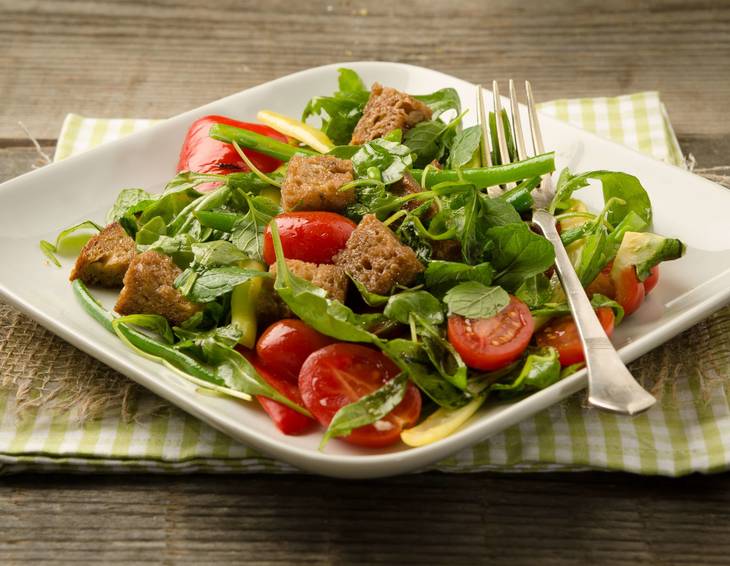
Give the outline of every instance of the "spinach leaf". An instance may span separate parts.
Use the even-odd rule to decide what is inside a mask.
[[[193,203],[198,201],[203,198],[198,192],[193,189],[189,189],[181,191],[166,193],[161,197],[153,201],[142,210],[138,220],[139,225],[143,225],[156,216],[160,217],[168,224],[184,210]],[[124,218],[130,218],[126,214]]]
[[[432,119],[437,119],[444,113],[450,110],[454,110],[457,115],[461,113],[461,105],[460,98],[456,90],[449,87],[434,92],[430,94],[422,95],[414,95],[413,97],[419,100],[428,106],[432,112]]]
[[[160,195],[153,195],[142,189],[132,188],[122,190],[119,194],[114,204],[107,214],[106,219],[107,224],[115,222],[125,215],[135,214],[141,211],[154,201],[158,199]]]
[[[479,194],[481,209],[481,214],[484,218],[484,226],[488,227],[501,226],[509,224],[513,224],[522,222],[521,216],[514,207],[508,202],[500,198],[491,198],[483,194]]]
[[[458,169],[470,163],[475,153],[479,148],[481,140],[481,131],[480,127],[475,125],[467,128],[462,131],[457,133],[451,141],[449,149],[449,155],[445,165],[447,169]]]
[[[365,87],[357,73],[351,69],[341,68],[339,72],[339,90],[329,97],[315,97],[308,102],[302,114],[302,121],[306,121],[311,116],[319,116],[321,120],[321,129],[336,145],[345,145],[349,143],[354,129],[362,115],[362,111],[369,98],[370,92]]]
[[[550,347],[538,349],[528,355],[522,368],[510,381],[494,383],[489,389],[509,394],[511,396],[544,389],[560,380],[561,376],[559,359],[557,349]]]
[[[387,185],[400,180],[407,169],[412,166],[411,150],[407,146],[394,142],[378,138],[361,146],[359,150],[352,157],[353,168],[358,177],[367,177],[369,168],[374,167],[381,172],[382,182]]]
[[[428,355],[420,344],[406,339],[395,339],[382,343],[380,347],[402,371],[407,372],[411,380],[430,398],[440,406],[453,409],[466,405],[473,398],[470,394],[457,388],[435,372]]]
[[[173,237],[167,236],[161,236],[149,246],[139,246],[142,251],[155,251],[170,256],[173,260],[175,264],[184,269],[189,265],[193,258],[192,248],[193,240],[190,234],[179,234]]]
[[[440,330],[419,313],[413,312],[411,316],[416,325],[418,335],[421,341],[422,347],[431,362],[441,376],[450,383],[461,390],[465,390],[467,386],[467,367],[456,350],[443,336]]]
[[[55,243],[51,243],[41,239],[40,246],[41,250],[47,258],[53,262],[58,267],[62,267],[55,255],[57,253],[77,253],[93,235],[86,233],[79,235],[76,233],[91,230],[100,232],[103,228],[92,221],[87,220],[70,227],[60,232],[57,237]]]
[[[225,267],[216,267],[197,272],[189,269],[183,272],[174,283],[187,298],[195,302],[204,303],[212,301],[225,294],[229,293],[238,285],[256,277],[268,278],[272,276],[268,272],[252,269],[247,269],[231,266]],[[193,271],[193,283],[189,285],[188,280],[191,275],[190,271]]]
[[[368,306],[375,307],[381,307],[387,303],[390,297],[370,292],[363,284],[348,273],[348,276],[355,286],[360,294],[363,300]]]
[[[192,244],[191,249],[196,267],[207,268],[222,266],[229,266],[248,259],[248,256],[231,243],[224,240],[215,240],[217,241],[196,243]]]
[[[403,143],[417,156],[413,166],[422,168],[434,160],[439,160],[443,154],[445,149],[445,145],[440,138],[447,130],[448,126],[439,120],[422,121],[406,132]]]
[[[475,281],[485,285],[490,285],[494,274],[491,264],[487,263],[483,263],[473,266],[462,263],[439,260],[433,260],[429,262],[424,274],[426,287],[436,296],[442,296],[452,287],[459,283],[467,281]]]
[[[384,315],[389,318],[403,324],[409,324],[411,316],[415,313],[418,314],[421,319],[429,324],[440,325],[444,320],[443,309],[439,300],[427,291],[418,290],[416,291],[407,291],[394,295],[390,297],[384,310]]]
[[[571,313],[570,306],[566,303],[545,303],[537,308],[531,310],[533,317],[552,317],[566,315]],[[608,307],[614,311],[615,321],[616,325],[620,324],[624,316],[624,311],[622,306],[615,301],[598,293],[594,293],[591,298],[591,305],[595,308]]]
[[[489,318],[501,312],[510,302],[510,298],[507,292],[499,286],[488,287],[476,281],[468,281],[459,284],[449,290],[444,297],[444,302],[448,305],[449,314],[455,314],[470,318]]]
[[[552,288],[549,280],[544,273],[539,273],[525,279],[515,292],[515,296],[521,300],[530,307],[537,307],[549,301],[552,295]]]
[[[331,438],[349,435],[354,429],[374,423],[384,418],[398,406],[404,398],[408,385],[408,373],[401,373],[375,391],[361,398],[357,401],[341,408],[335,414],[324,435],[319,446],[320,451]]]
[[[525,223],[516,223],[490,228],[487,233],[489,241],[487,253],[493,267],[497,272],[494,282],[509,291],[514,291],[519,287],[524,279],[545,271],[553,265],[555,256],[552,244],[543,237],[531,231]]]
[[[612,198],[617,198],[623,200],[625,204],[617,204],[607,213],[607,220],[614,226],[623,220],[630,212],[635,212],[649,227],[652,219],[652,209],[649,197],[639,180],[635,177],[626,173],[599,170],[588,172],[573,176],[568,172],[564,171],[561,175],[550,211],[567,206],[569,199],[575,191],[587,186],[589,179],[599,180],[602,184],[604,201],[608,201]]]
[[[270,223],[276,258],[277,272],[274,287],[281,298],[298,317],[321,333],[345,341],[379,344],[381,340],[369,330],[384,318],[381,314],[367,315],[359,315],[338,301],[327,298],[325,291],[306,280],[291,273],[286,264],[276,223]]]
[[[155,216],[139,228],[135,236],[135,240],[136,244],[141,246],[150,245],[157,241],[162,236],[166,236],[167,227],[165,222],[161,216]]]
[[[448,223],[455,229],[457,238],[461,244],[462,254],[466,262],[473,265],[481,262],[485,244],[485,233],[487,229],[486,218],[482,213],[481,201],[477,190],[472,186],[467,186],[449,199],[444,199],[450,216]]]

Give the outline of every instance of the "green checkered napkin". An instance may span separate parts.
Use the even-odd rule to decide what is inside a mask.
[[[730,407],[723,386],[707,387],[708,370],[680,365],[674,356],[694,347],[699,357],[709,343],[726,343],[727,321],[714,318],[689,333],[642,359],[635,368],[642,376],[670,372],[661,404],[635,419],[584,409],[580,394],[434,466],[447,472],[598,469],[624,470],[647,474],[681,475],[694,471],[715,471],[727,468],[730,461]],[[40,468],[85,471],[227,472],[292,471],[291,467],[262,456],[176,409],[132,423],[122,422],[116,410],[99,419],[79,426],[67,415],[55,415],[41,409],[32,411],[20,421],[16,420],[14,395],[0,392],[0,461],[6,472]],[[649,92],[614,98],[564,100],[543,104],[542,111],[671,163],[681,165],[681,153],[657,92]],[[64,122],[55,157],[56,161],[152,124],[149,120],[102,120],[70,114]],[[725,377],[730,370],[725,363],[711,367],[716,376]]]

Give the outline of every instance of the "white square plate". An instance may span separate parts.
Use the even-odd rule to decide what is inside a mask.
[[[333,440],[324,452],[318,452],[319,431],[300,438],[281,435],[258,406],[199,394],[192,385],[170,371],[135,354],[83,312],[74,297],[68,279],[71,262],[66,260],[61,270],[49,264],[38,249],[39,239],[53,240],[58,231],[86,218],[101,222],[120,189],[129,187],[160,188],[174,175],[179,149],[191,121],[209,113],[254,121],[257,110],[266,108],[297,117],[310,97],[335,91],[338,66],[354,67],[367,84],[377,81],[411,93],[425,93],[449,86],[456,88],[469,111],[467,123],[475,121],[475,85],[435,71],[403,64],[366,62],[327,66],[300,72],[228,97],[170,119],[147,130],[0,184],[0,294],[9,302],[69,342],[195,416],[255,449],[308,471],[339,477],[378,477],[417,470],[488,437],[586,387],[584,371],[520,401],[485,408],[459,432],[439,442],[413,450],[400,445],[387,451],[367,451]],[[654,206],[656,232],[680,238],[689,245],[686,258],[662,266],[662,281],[639,311],[622,324],[613,338],[626,362],[634,359],[704,318],[730,298],[730,233],[727,216],[730,211],[730,193],[713,183],[543,115],[542,122],[546,145],[558,153],[558,168],[568,164],[574,172],[602,169],[625,171],[637,176],[648,190]],[[590,206],[600,208],[600,191],[582,191]],[[101,298],[110,305],[114,295],[108,293]]]

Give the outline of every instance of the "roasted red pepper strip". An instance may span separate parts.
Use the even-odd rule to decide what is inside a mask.
[[[209,129],[215,124],[226,124],[258,133],[286,143],[287,137],[265,125],[241,122],[223,116],[211,115],[196,120],[190,127],[186,136],[181,151],[177,171],[191,171],[200,173],[223,174],[229,174],[235,172],[246,172],[250,170],[231,144],[219,141],[209,137]],[[280,165],[281,161],[266,155],[244,148],[244,153],[259,170],[266,173],[273,171]]]
[[[263,396],[255,396],[262,407],[280,431],[287,435],[297,435],[305,433],[311,429],[315,424],[314,420],[278,402]],[[299,405],[304,406],[297,384],[277,376],[266,368],[255,353],[240,346],[235,348],[250,362],[265,381],[280,393]]]

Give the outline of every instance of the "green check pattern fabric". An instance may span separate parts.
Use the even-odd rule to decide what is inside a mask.
[[[431,468],[445,472],[582,470],[589,469],[624,470],[638,473],[677,476],[695,471],[708,472],[726,469],[730,463],[730,403],[723,385],[707,387],[713,376],[719,384],[730,372],[730,367],[722,361],[707,367],[694,366],[695,360],[678,364],[671,353],[690,347],[699,353],[719,344],[727,350],[728,320],[716,315],[707,322],[676,339],[657,354],[650,353],[631,368],[653,378],[655,373],[671,374],[663,382],[662,402],[645,414],[632,418],[603,413],[586,407],[580,394],[441,462]],[[35,409],[18,418],[13,394],[0,391],[0,464],[6,473],[29,469],[114,472],[141,471],[183,473],[192,472],[293,472],[292,467],[265,457],[175,408],[131,422],[124,422],[115,410],[94,421],[78,424],[68,415]],[[542,105],[541,111],[676,165],[683,165],[682,155],[658,93],[648,92],[619,97],[554,101]],[[69,114],[63,125],[54,160],[60,160],[89,148],[150,126],[152,120],[96,119]]]

